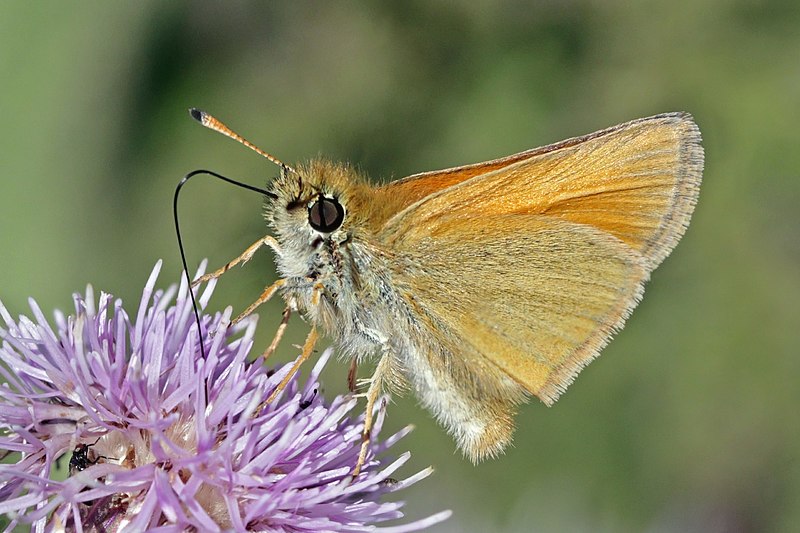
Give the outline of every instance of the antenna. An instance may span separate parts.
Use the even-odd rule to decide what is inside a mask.
[[[194,293],[192,289],[192,280],[189,273],[179,224],[178,207],[178,198],[183,185],[191,178],[197,175],[205,174],[245,189],[260,193],[269,198],[276,199],[277,195],[264,189],[246,184],[209,170],[200,169],[187,173],[176,187],[173,200],[173,213],[176,232],[184,273],[189,286],[189,293],[192,303],[198,333],[200,350],[203,360],[206,356],[201,328],[200,316]],[[191,117],[206,127],[235,140],[256,152],[278,166],[282,168],[282,175],[290,171],[296,174],[295,170],[268,153],[262,150],[236,133],[211,115],[201,110],[194,108],[189,109]]]
[[[259,148],[232,130],[223,123],[211,115],[203,111],[196,108],[190,108],[189,111],[191,117],[207,128],[218,132],[244,145],[275,164],[281,167],[285,172],[290,171],[296,174],[295,170],[272,155]]]

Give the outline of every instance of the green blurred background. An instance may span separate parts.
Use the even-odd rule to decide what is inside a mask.
[[[404,495],[411,517],[450,507],[455,516],[435,531],[800,531],[800,3],[795,1],[517,2],[474,0],[469,2],[213,3],[156,2],[5,2],[0,5],[0,176],[0,254],[1,298],[14,314],[27,312],[26,298],[33,295],[45,309],[71,308],[70,294],[90,283],[125,299],[132,309],[156,259],[166,261],[161,286],[178,279],[179,260],[171,219],[173,186],[189,170],[207,167],[260,186],[277,171],[254,154],[189,120],[187,107],[202,107],[288,163],[321,154],[355,163],[375,179],[390,179],[421,171],[485,160],[663,111],[685,110],[693,113],[704,135],[706,169],[700,200],[689,231],[674,253],[655,273],[643,301],[624,330],[552,409],[535,402],[521,409],[514,447],[504,457],[474,467],[455,452],[454,443],[409,396],[390,407],[390,430],[412,422],[418,428],[403,443],[414,455],[405,475],[433,463],[436,474]],[[264,233],[259,196],[200,178],[188,186],[181,202],[189,262],[206,257],[218,267]],[[269,251],[223,278],[211,305],[242,310],[275,275]],[[278,303],[261,311],[261,345],[267,343],[281,310]],[[332,363],[326,377],[328,395],[343,390],[347,366]],[[308,329],[299,319],[292,327],[293,342],[299,342]],[[285,343],[280,357],[287,361],[296,352]]]

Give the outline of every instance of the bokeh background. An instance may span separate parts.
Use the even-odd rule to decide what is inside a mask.
[[[376,180],[489,159],[659,112],[685,110],[693,113],[704,135],[706,170],[699,204],[686,237],[654,275],[644,299],[625,329],[552,409],[534,402],[521,409],[514,447],[502,458],[473,467],[456,452],[453,442],[409,396],[390,407],[390,429],[413,423],[418,429],[403,444],[415,454],[406,474],[432,463],[437,473],[405,495],[411,517],[451,507],[454,517],[435,531],[683,531],[800,531],[800,58],[800,3],[793,1],[722,0],[629,2],[473,0],[461,3],[433,0],[396,3],[368,2],[200,3],[172,2],[3,2],[0,6],[0,297],[15,314],[27,312],[27,297],[34,296],[45,309],[71,308],[70,294],[90,283],[134,303],[155,261],[165,259],[162,287],[179,277],[179,260],[171,218],[173,186],[189,170],[206,167],[262,186],[277,170],[249,151],[189,120],[188,106],[204,107],[265,149],[290,163],[320,154],[353,162]],[[218,267],[265,233],[259,195],[197,178],[182,197],[182,218],[190,264],[206,257]],[[269,251],[222,279],[211,306],[243,309],[275,275]],[[266,344],[279,317],[278,303],[261,311],[261,340]],[[331,365],[326,378],[329,395],[343,390],[347,364]],[[291,328],[292,342],[299,342],[307,330],[299,319]],[[285,343],[280,357],[287,361],[296,352]]]

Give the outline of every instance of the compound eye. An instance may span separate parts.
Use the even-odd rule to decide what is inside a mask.
[[[312,228],[322,233],[331,233],[340,227],[344,218],[344,209],[340,203],[334,198],[330,198],[320,195],[316,201],[308,208],[308,221]]]

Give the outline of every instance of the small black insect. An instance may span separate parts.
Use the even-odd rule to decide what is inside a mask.
[[[97,455],[95,459],[93,460],[89,458],[89,454],[90,448],[99,442],[101,437],[100,437],[92,444],[85,444],[81,443],[76,446],[69,461],[69,474],[73,475],[88,468],[88,467],[98,463],[100,459],[106,459],[105,457]]]

